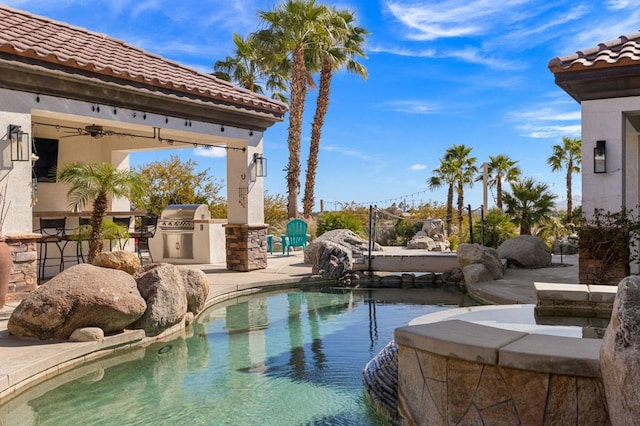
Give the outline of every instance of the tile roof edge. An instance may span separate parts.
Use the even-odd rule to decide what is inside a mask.
[[[574,53],[555,57],[550,60],[547,67],[553,72],[562,72],[571,71],[575,64],[575,61],[581,58],[585,58],[590,55],[595,54],[603,50],[610,49],[617,46],[621,46],[630,41],[636,41],[640,43],[640,30],[638,32],[622,35],[614,39],[600,43],[596,46],[579,50]],[[592,67],[593,65],[580,64],[579,68],[583,69],[588,67]]]
[[[156,53],[150,52],[120,39],[102,33],[54,19],[9,6],[0,4],[0,10],[5,10],[18,15],[43,22],[62,26],[86,34],[103,38],[119,44],[125,48],[135,50],[146,56],[155,58],[169,65],[213,81],[230,89],[249,95],[255,99],[249,102],[255,106],[261,104],[265,108],[285,112],[289,109],[286,104],[266,96],[235,85],[232,83],[218,78],[213,75],[202,72]],[[115,75],[122,75],[123,73],[116,73],[110,66],[101,67],[95,63],[79,64],[75,58],[63,58],[51,52],[45,55],[31,48],[19,49],[14,45],[9,44],[14,51],[28,53],[27,56],[44,59],[49,58],[48,62],[55,62],[61,64],[69,64],[72,60],[76,65],[71,67],[94,71],[99,74],[104,74],[104,70],[111,70],[106,74]],[[214,94],[208,89],[201,89],[194,87],[189,87],[171,82],[163,82],[157,79],[151,79],[141,75],[137,76],[125,71],[124,74],[130,77],[129,80],[144,81],[151,83],[157,80],[161,87],[172,87],[176,89],[183,87],[185,91],[192,93],[197,92]],[[214,98],[227,98],[228,96],[221,95]],[[6,49],[0,49],[6,52]]]

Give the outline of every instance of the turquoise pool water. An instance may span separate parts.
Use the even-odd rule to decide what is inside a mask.
[[[183,337],[130,351],[74,370],[29,391],[0,407],[0,424],[70,425],[74,424],[101,425],[380,425],[385,424],[365,402],[362,383],[362,369],[393,337],[393,330],[418,316],[459,305],[463,296],[458,293],[434,289],[414,291],[303,291],[292,289],[285,292],[258,294],[206,310]]]

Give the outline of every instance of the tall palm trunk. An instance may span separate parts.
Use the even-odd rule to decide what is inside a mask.
[[[453,202],[454,186],[452,182],[449,186],[447,194],[446,216],[447,232],[447,236],[450,236],[452,232],[453,208]]]
[[[458,218],[457,216],[458,230],[458,234],[460,238],[462,234],[463,213],[464,207],[463,183],[462,181],[458,182],[457,195],[458,195],[457,200],[457,210]]]
[[[501,211],[503,207],[502,181],[499,175],[496,179],[496,186],[497,198],[496,203],[497,201],[497,206]],[[486,211],[487,207],[488,206],[484,206]]]
[[[107,203],[107,193],[101,193],[94,199],[94,206],[91,219],[92,230],[89,241],[89,246],[88,263],[92,263],[98,253],[102,252],[103,248],[103,242],[101,232],[103,219],[106,213]]]
[[[320,77],[320,82],[311,136],[307,165],[304,196],[303,201],[303,216],[307,218],[311,217],[315,200],[314,192],[315,186],[315,179],[318,162],[318,155],[322,129],[328,108],[330,91],[330,86],[332,75],[332,63],[327,57],[323,62]]]
[[[572,180],[573,168],[570,164],[567,168],[566,184],[567,186],[567,220],[566,218],[567,223],[572,223]]]
[[[287,169],[288,199],[288,214],[289,218],[293,218],[298,217],[297,200],[300,184],[300,146],[302,127],[302,120],[306,95],[306,70],[304,62],[304,50],[302,46],[298,46],[294,51],[290,92],[291,98],[289,127],[288,132],[289,161]]]

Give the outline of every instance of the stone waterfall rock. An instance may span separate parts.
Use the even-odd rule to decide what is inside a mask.
[[[640,277],[636,276],[625,277],[619,284],[610,321],[605,333],[600,350],[600,359],[601,369],[608,405],[610,418],[612,425],[627,425],[636,424],[640,418],[640,395],[638,391],[640,387]]]
[[[503,242],[498,248],[499,257],[507,259],[508,265],[514,265],[517,267],[532,269],[552,267],[552,256],[551,251],[544,242],[540,238],[528,235],[522,235]]]
[[[425,249],[431,251],[446,252],[450,251],[450,243],[447,238],[444,222],[440,219],[433,219],[425,221],[422,228],[407,244],[407,249]]]
[[[157,263],[147,265],[138,273],[134,275],[139,290],[147,305],[146,312],[130,327],[143,329],[148,336],[156,336],[168,328],[181,322],[187,312],[187,299],[184,282],[179,268],[174,265],[166,263]]]
[[[147,306],[138,289],[134,278],[126,272],[113,269],[102,268],[88,264],[81,264],[66,269],[23,299],[11,315],[7,326],[10,333],[20,337],[43,339],[68,339],[76,329],[87,327],[99,327],[107,334],[122,330],[142,316]]]
[[[304,250],[304,257],[305,263],[312,263],[312,273],[321,276],[326,279],[338,279],[344,276],[348,272],[352,270],[353,261],[354,257],[362,257],[367,253],[368,247],[368,241],[358,236],[352,231],[345,229],[339,229],[326,232],[311,242]],[[374,248],[376,250],[383,250],[377,243]]]

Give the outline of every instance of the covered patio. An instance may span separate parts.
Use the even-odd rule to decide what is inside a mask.
[[[263,134],[267,128],[283,119],[288,107],[284,104],[251,92],[107,36],[0,5],[0,129],[7,129],[2,134],[2,165],[0,169],[0,185],[6,208],[1,234],[6,238],[13,252],[14,265],[9,296],[14,299],[36,287],[36,247],[41,235],[34,233],[41,217],[69,217],[67,228],[72,229],[80,216],[88,216],[90,205],[85,212],[68,212],[65,186],[55,182],[46,171],[73,161],[89,163],[108,162],[120,168],[128,168],[130,152],[180,148],[219,147],[226,149],[227,167],[226,177],[228,217],[224,227],[227,270],[246,271],[265,268],[267,259],[266,234],[263,212],[263,177],[256,173],[256,159],[263,154]],[[109,216],[141,214],[145,212],[132,212],[128,199],[112,199],[109,206]]]

